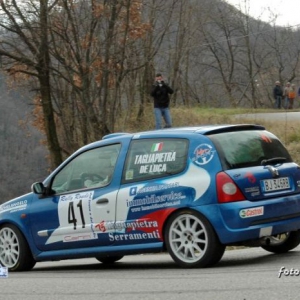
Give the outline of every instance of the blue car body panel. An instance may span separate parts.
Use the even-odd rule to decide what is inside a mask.
[[[210,138],[210,134],[236,130],[263,130],[261,126],[239,125],[218,125],[187,128],[162,130],[132,134],[115,134],[79,149],[45,179],[43,183],[46,187],[50,185],[57,174],[80,154],[95,148],[113,144],[120,144],[120,152],[110,184],[100,188],[88,188],[46,196],[30,193],[0,205],[0,224],[12,223],[18,227],[26,238],[36,261],[71,258],[90,257],[105,254],[116,254],[123,255],[164,250],[164,228],[169,217],[176,211],[189,209],[201,213],[212,225],[221,243],[228,245],[244,241],[260,239],[265,236],[298,230],[300,226],[300,168],[292,161],[277,167],[281,177],[289,181],[289,186],[285,189],[269,192],[265,190],[264,181],[274,177],[266,165],[224,170],[218,150]],[[158,139],[183,139],[187,141],[188,151],[184,169],[178,173],[149,180],[130,181],[126,182],[123,175],[129,149],[132,141]],[[216,177],[219,172],[224,172],[230,177],[245,196],[245,200],[219,204],[216,186]],[[138,156],[135,161],[144,161],[158,158],[147,156]],[[157,168],[164,168],[163,163],[157,164]]]

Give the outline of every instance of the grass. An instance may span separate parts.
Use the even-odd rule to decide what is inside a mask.
[[[235,124],[250,123],[262,125],[269,131],[273,133],[281,140],[288,150],[296,163],[300,164],[300,119],[291,121],[281,120],[272,121],[262,120],[252,120],[239,116],[237,119],[236,115],[255,113],[262,113],[279,112],[278,110],[262,109],[244,109],[240,108],[234,109],[219,109],[196,107],[189,108],[185,107],[171,107],[171,113],[173,121],[173,127],[190,126],[210,124]],[[120,119],[115,131],[137,132],[154,129],[154,118],[153,109],[150,105],[145,108],[145,115],[141,122],[136,120],[137,110],[133,109],[128,112]],[[282,110],[281,112],[286,112]]]

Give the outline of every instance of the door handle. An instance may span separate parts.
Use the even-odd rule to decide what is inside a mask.
[[[106,204],[110,201],[106,198],[101,198],[103,199],[98,199],[96,202],[96,204]]]

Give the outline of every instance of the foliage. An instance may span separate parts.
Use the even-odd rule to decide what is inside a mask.
[[[226,107],[255,109],[273,107],[272,90],[275,80],[286,81],[296,80],[299,75],[300,41],[298,29],[276,27],[276,22],[269,24],[250,18],[222,0],[89,0],[31,0],[21,1],[8,0],[0,2],[0,25],[2,37],[0,41],[1,66],[11,77],[13,84],[19,83],[35,93],[32,98],[34,125],[45,134],[45,142],[49,150],[50,164],[52,169],[80,146],[99,139],[105,134],[129,127],[134,128],[150,116],[147,111],[152,100],[148,94],[156,72],[162,72],[176,92],[172,96],[173,110],[179,125],[189,125],[200,119],[194,113],[186,116],[181,109],[198,106],[217,109]],[[219,117],[207,110],[208,121],[219,122]],[[228,114],[223,114],[221,121],[228,122]],[[201,115],[201,123],[206,117]]]
[[[1,155],[0,166],[1,170],[0,174],[1,182],[1,202],[20,195],[24,193],[29,192],[31,184],[35,181],[42,181],[50,170],[47,161],[47,152],[41,143],[44,137],[33,129],[28,123],[26,111],[29,113],[26,101],[16,92],[7,93],[4,85],[1,86],[3,94],[0,100],[2,109],[0,115],[3,122],[0,127]],[[300,120],[290,121],[283,120],[271,121],[249,118],[249,114],[256,113],[269,113],[269,110],[231,109],[219,109],[203,108],[199,106],[191,107],[179,106],[170,108],[171,110],[174,126],[178,127],[183,126],[195,126],[209,124],[223,124],[254,123],[262,125],[279,137],[287,147],[296,163],[300,163],[300,136],[298,132]],[[116,131],[129,132],[135,132],[154,129],[154,118],[152,105],[149,104],[145,106],[146,113],[142,119],[137,120],[138,106],[134,107],[129,111],[122,111],[122,112],[116,123]],[[29,99],[30,95],[27,95],[25,99]]]

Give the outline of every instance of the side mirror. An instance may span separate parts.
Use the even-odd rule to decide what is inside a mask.
[[[31,187],[31,191],[36,194],[44,194],[46,190],[45,187],[42,182],[35,182],[37,183],[33,183]]]

